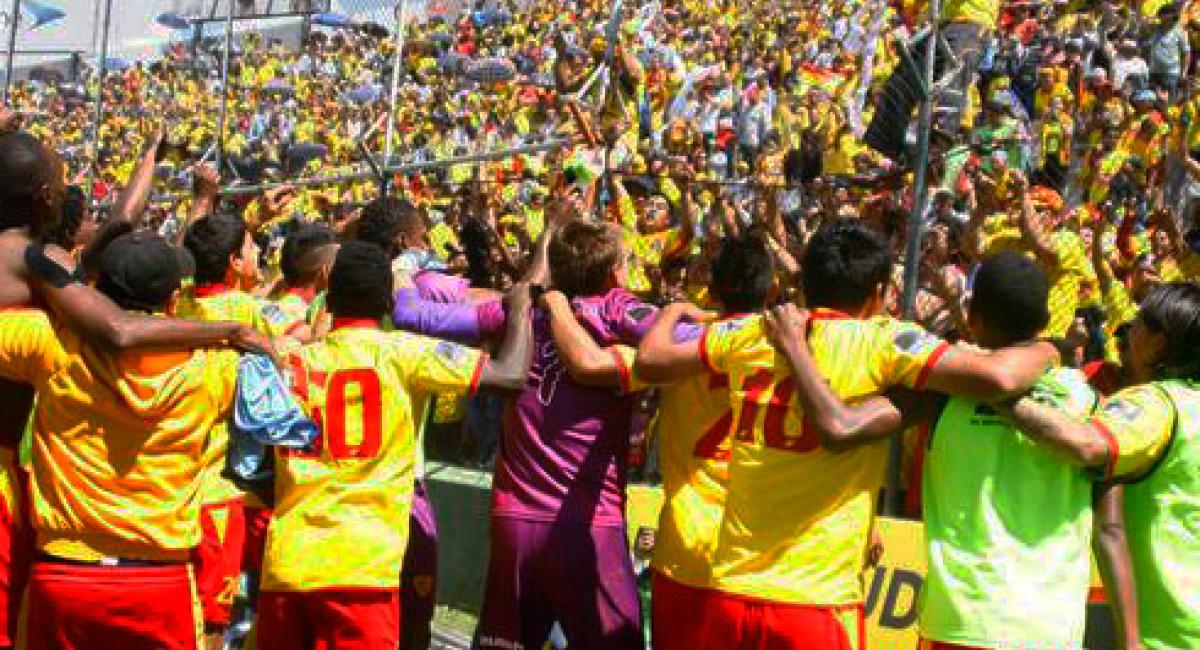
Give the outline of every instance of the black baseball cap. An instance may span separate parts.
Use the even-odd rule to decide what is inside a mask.
[[[114,239],[103,251],[100,263],[97,288],[124,309],[149,312],[160,311],[182,284],[182,267],[179,252],[160,236],[148,232],[140,231],[126,234]]]

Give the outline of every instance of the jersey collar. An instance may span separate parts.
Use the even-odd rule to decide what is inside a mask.
[[[298,297],[306,303],[311,303],[315,298],[317,292],[314,288],[296,287],[294,288],[289,288],[286,292],[287,295],[293,295]]]
[[[229,292],[233,289],[228,285],[222,282],[216,283],[208,283],[195,285],[192,290],[194,297],[199,298],[218,295]]]
[[[356,329],[380,329],[380,323],[378,319],[364,318],[349,318],[339,317],[332,320],[332,330],[347,329],[353,328]]]
[[[815,321],[818,320],[844,320],[853,318],[848,314],[842,311],[826,308],[819,307],[814,309],[811,313],[810,319]]]

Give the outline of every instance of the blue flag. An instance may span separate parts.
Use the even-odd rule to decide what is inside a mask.
[[[40,0],[22,0],[20,5],[23,19],[29,22],[29,29],[36,29],[47,24],[60,20],[66,15],[65,11],[47,2]]]

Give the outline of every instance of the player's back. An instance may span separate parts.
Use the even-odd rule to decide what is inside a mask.
[[[856,604],[863,600],[859,582],[877,490],[882,486],[887,459],[886,441],[835,453],[825,450],[815,430],[805,421],[795,396],[795,383],[786,361],[766,339],[760,315],[722,323],[708,330],[701,346],[710,371],[728,373],[733,416],[733,439],[726,510],[714,567],[714,580],[720,590],[780,602],[822,605]],[[875,395],[894,385],[921,386],[927,369],[947,345],[918,327],[889,319],[858,320],[830,311],[816,311],[809,339],[817,366],[840,398],[850,400]]]
[[[258,299],[249,293],[220,284],[194,286],[178,304],[177,316],[206,321],[232,321],[251,327],[263,334],[272,337],[282,335],[285,319],[282,311],[275,305]],[[220,423],[214,430],[204,453],[205,479],[201,497],[204,503],[217,503],[241,497],[244,493],[230,481],[221,475],[228,446],[228,431],[226,423]]]
[[[1092,477],[1050,449],[1024,435],[989,406],[963,398],[949,398],[933,430],[923,476],[923,493],[929,570],[919,601],[922,635],[931,640],[972,646],[1075,647],[1082,646],[1086,600],[1090,584],[1090,544],[1092,525]],[[1087,420],[1099,399],[1078,370],[1056,369],[1041,379],[1031,395],[1080,421]]]
[[[235,386],[238,355],[231,351],[198,350],[192,353],[150,353],[115,356],[98,352],[71,331],[55,328],[43,312],[32,311],[4,313],[3,339],[19,340],[28,354],[25,370],[41,394],[34,428],[31,489],[39,548],[49,554],[86,560],[101,556],[183,560],[199,541],[200,456],[212,427],[229,416]]]
[[[277,454],[275,519],[269,531],[263,580],[264,590],[303,591],[332,587],[395,588],[406,543],[413,484],[415,434],[422,405],[433,391],[465,391],[477,379],[483,357],[478,352],[454,344],[405,333],[380,331],[374,322],[335,321],[335,329],[324,339],[296,350],[288,358],[293,392],[322,430],[317,443],[305,450],[280,450]]]
[[[493,490],[493,514],[534,521],[553,521],[587,525],[622,526],[624,521],[625,486],[634,403],[631,383],[620,389],[588,387],[574,382],[559,358],[550,329],[548,316],[539,310],[533,320],[535,348],[527,385],[515,400],[510,414],[506,419],[497,462]],[[654,310],[620,289],[602,295],[574,301],[579,320],[601,346],[619,343],[633,344],[653,319]]]
[[[732,414],[728,400],[728,377],[723,374],[706,374],[660,388],[657,439],[664,500],[655,539],[653,562],[655,569],[678,582],[697,587],[709,587],[712,563],[725,506]]]

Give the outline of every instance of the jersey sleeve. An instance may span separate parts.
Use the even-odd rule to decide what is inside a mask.
[[[234,350],[213,350],[206,352],[205,366],[205,380],[206,388],[224,415],[232,413],[237,386],[240,355]]]
[[[280,311],[282,319],[281,329],[285,335],[291,335],[299,328],[308,324],[308,305],[299,300],[281,300],[270,303]]]
[[[454,342],[425,337],[408,335],[395,348],[404,375],[415,389],[428,393],[457,393],[466,391],[473,394],[477,388],[488,357],[480,351]]]
[[[457,341],[474,343],[483,339],[485,333],[480,320],[480,306],[464,303],[444,303],[427,300],[420,297],[418,288],[407,288],[396,291],[392,320],[394,326],[398,329],[422,335]]]
[[[917,390],[923,390],[930,376],[937,364],[950,348],[950,344],[912,322],[890,321],[884,327],[884,333],[877,346],[875,363],[881,375],[883,385],[892,386],[903,386]]]
[[[759,322],[746,319],[737,319],[716,323],[704,330],[700,337],[698,349],[701,361],[707,370],[715,374],[728,374],[734,352],[747,340],[753,338],[756,332],[761,333]]]
[[[634,370],[634,364],[636,356],[636,349],[626,345],[616,345],[608,349],[618,369],[620,376],[620,389],[622,393],[629,393],[641,391],[650,388],[651,384],[639,378]]]
[[[1161,390],[1151,385],[1142,385],[1120,391],[1105,402],[1098,414],[1092,419],[1091,424],[1108,444],[1109,453],[1104,475],[1105,479],[1137,477],[1150,469],[1164,452],[1170,440],[1176,417],[1173,404]]]
[[[34,310],[0,311],[0,377],[16,382],[37,384],[54,370],[54,352],[58,345],[56,335],[46,313]]]
[[[253,328],[270,337],[277,337],[286,335],[289,329],[295,325],[287,313],[277,303],[266,301],[259,301],[257,311],[254,316]]]

